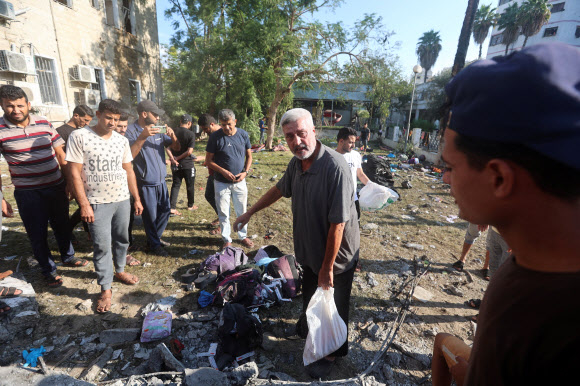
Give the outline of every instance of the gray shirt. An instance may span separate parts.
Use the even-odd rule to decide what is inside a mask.
[[[301,161],[294,157],[290,162],[285,173],[276,186],[281,192],[283,196],[292,198],[294,248],[297,261],[301,264],[307,266],[318,274],[325,256],[327,238],[331,223],[345,223],[343,238],[334,264],[333,273],[339,274],[351,268],[359,258],[360,236],[354,199],[354,191],[351,174],[348,166],[342,155],[318,142],[320,149],[316,159],[307,171],[302,171]]]

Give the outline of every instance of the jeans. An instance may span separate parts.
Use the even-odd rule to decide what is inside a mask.
[[[260,130],[260,135],[259,144],[265,143],[265,137],[264,139],[265,130]]]
[[[130,199],[119,202],[102,204],[95,204],[91,205],[94,213],[94,222],[88,224],[93,241],[93,260],[97,277],[97,283],[101,286],[101,290],[110,290],[113,279],[113,264],[117,273],[123,272],[125,267],[127,250],[129,243],[128,227],[129,221]]]
[[[158,185],[148,185],[138,186],[141,199],[144,209],[142,215],[143,223],[147,238],[147,243],[150,249],[153,250],[161,245],[160,239],[167,225],[170,214],[170,208],[169,195],[165,182]]]
[[[215,193],[214,177],[213,175],[209,175],[206,185],[205,197],[207,201],[211,206],[214,210],[217,215],[218,213],[216,202]]]
[[[187,207],[190,208],[194,205],[195,185],[196,168],[185,169],[181,169],[173,170],[172,168],[172,183],[170,197],[170,203],[171,209],[176,209],[179,191],[183,180],[184,178],[186,183],[187,199]]]
[[[348,337],[349,316],[349,307],[352,284],[356,266],[356,262],[352,268],[333,277],[334,289],[334,298],[338,313],[345,323],[347,327],[347,335]],[[304,265],[303,270],[302,293],[303,291],[303,309],[296,326],[296,331],[302,338],[306,338],[308,334],[308,327],[306,313],[308,305],[318,286],[318,275],[309,268]],[[328,356],[335,356],[342,357],[348,355],[348,340],[337,350]]]
[[[14,195],[19,211],[22,220],[31,244],[34,256],[41,268],[43,275],[47,276],[56,271],[56,267],[48,245],[48,222],[51,226],[57,242],[62,261],[66,263],[74,258],[74,250],[71,243],[71,237],[69,221],[69,201],[65,192],[65,182],[54,186],[32,190],[15,189]]]
[[[234,183],[225,183],[217,181],[214,182],[215,190],[215,198],[217,206],[221,232],[221,235],[224,242],[231,242],[232,240],[230,236],[231,232],[231,228],[229,220],[230,214],[230,198],[232,199],[236,216],[239,216],[246,212],[247,204],[247,197],[248,193],[245,179],[240,182]],[[242,240],[247,237],[247,224],[238,233],[239,238]]]

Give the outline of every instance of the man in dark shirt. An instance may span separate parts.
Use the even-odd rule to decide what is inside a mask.
[[[212,169],[208,167],[208,177],[205,190],[205,196],[206,200],[214,210],[217,216],[218,214],[215,198],[214,175],[215,173]],[[216,121],[214,117],[207,113],[201,115],[198,121],[198,124],[201,130],[206,133],[209,137],[214,132],[218,131],[220,128]],[[221,231],[219,227],[211,230],[209,234],[215,235],[219,234]],[[211,227],[217,227],[219,224],[219,217],[211,223]],[[205,163],[204,161],[204,166],[208,166]]]
[[[370,130],[368,127],[368,123],[365,123],[363,126],[362,130],[361,128],[361,135],[360,135],[362,146],[365,152],[366,152],[370,138]]]
[[[66,143],[70,134],[75,130],[86,126],[90,123],[94,116],[94,113],[92,109],[86,105],[77,105],[73,111],[73,115],[71,119],[65,124],[57,128],[56,129],[58,133],[63,139],[65,142],[65,152],[66,150]]]
[[[232,110],[224,109],[219,112],[218,117],[221,129],[213,133],[209,138],[206,150],[206,165],[215,172],[214,176],[215,196],[224,248],[231,245],[231,231],[229,219],[230,211],[230,200],[231,198],[237,217],[246,211],[247,203],[247,187],[245,179],[248,174],[252,161],[252,156],[250,140],[247,132],[236,127],[236,119]],[[247,236],[247,227],[238,230],[238,235],[243,245],[249,248],[253,247],[253,243]]]
[[[580,143],[580,49],[556,42],[534,45],[506,56],[477,62],[462,70],[446,87],[450,108],[448,127],[444,135],[443,158],[447,166],[443,181],[451,185],[451,192],[457,203],[460,217],[474,224],[494,225],[514,252],[494,274],[482,301],[472,350],[448,334],[438,334],[435,340],[432,364],[432,385],[450,385],[452,375],[458,385],[550,385],[569,384],[580,362],[580,298],[578,294],[580,279],[580,160],[577,153]]]
[[[260,137],[259,144],[265,143],[265,139],[264,137],[265,131],[267,128],[265,124],[266,120],[266,117],[264,117],[259,120]]]
[[[174,130],[176,137],[177,137],[181,147],[179,151],[173,151],[168,148],[167,151],[171,164],[172,175],[173,177],[170,197],[171,215],[182,215],[176,208],[179,191],[183,179],[185,179],[187,192],[187,206],[188,210],[195,210],[199,208],[194,204],[195,182],[196,170],[194,164],[196,157],[192,155],[195,145],[195,134],[191,131],[192,121],[192,117],[187,114],[183,114],[180,120],[180,127]]]
[[[282,179],[243,215],[238,217],[233,228],[246,225],[253,214],[273,204],[282,197],[292,197],[294,249],[297,260],[303,267],[303,310],[294,330],[299,337],[306,338],[308,331],[305,311],[318,286],[327,289],[334,286],[334,298],[339,315],[348,327],[349,301],[355,269],[359,256],[360,236],[354,199],[354,189],[351,173],[343,156],[316,140],[315,132],[311,114],[305,109],[298,108],[289,110],[282,117],[280,123],[289,147],[295,157],[291,160]],[[348,339],[340,348],[326,357],[308,366],[305,370],[314,378],[326,377],[330,372],[336,357],[346,356],[348,351]]]

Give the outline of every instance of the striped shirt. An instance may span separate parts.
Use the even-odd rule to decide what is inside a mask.
[[[64,141],[46,118],[38,116],[30,115],[29,125],[24,128],[13,124],[4,117],[0,117],[0,151],[7,161],[12,181],[16,189],[37,189],[56,185],[64,181],[61,173],[54,149],[64,145]]]

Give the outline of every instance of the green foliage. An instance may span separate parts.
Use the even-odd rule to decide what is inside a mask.
[[[520,6],[518,14],[518,23],[521,27],[521,31],[525,38],[523,45],[525,48],[528,38],[540,32],[542,26],[546,24],[550,18],[552,5],[548,3],[548,0],[527,0]]]
[[[356,113],[359,118],[366,119],[370,118],[370,113],[366,110],[362,109],[364,110],[358,110],[357,113]]]
[[[411,128],[419,128],[424,132],[431,132],[433,131],[435,127],[434,123],[431,122],[427,120],[421,119],[416,119],[418,120],[413,120],[411,123]]]
[[[477,11],[475,15],[473,26],[473,36],[474,40],[479,46],[479,57],[481,60],[482,54],[482,46],[489,33],[490,28],[497,23],[497,19],[496,8],[494,8],[490,5],[481,5]]]
[[[424,33],[419,39],[417,45],[416,52],[419,58],[420,63],[423,68],[425,72],[425,81],[427,76],[428,71],[432,68],[435,63],[442,48],[440,35],[438,31],[431,30]]]
[[[416,151],[416,149],[409,139],[406,145],[405,144],[404,136],[400,138],[399,139],[399,140],[395,150],[398,152],[396,153],[401,153],[406,155],[410,158]]]
[[[505,9],[505,10],[500,16],[498,20],[498,25],[499,29],[503,29],[502,36],[502,43],[506,45],[505,53],[507,56],[509,45],[513,44],[517,39],[519,34],[520,26],[518,18],[519,10],[518,4],[514,3]]]

